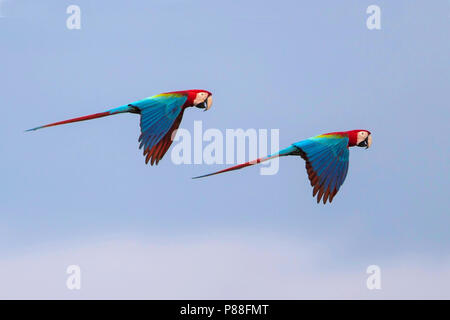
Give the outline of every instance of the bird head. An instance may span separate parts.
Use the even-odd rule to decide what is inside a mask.
[[[366,149],[370,147],[372,143],[372,139],[371,132],[367,130],[353,130],[348,132],[349,142],[349,146],[351,147],[352,146],[365,147]]]
[[[199,108],[204,109],[204,111],[209,110],[211,107],[213,102],[212,99],[212,93],[208,91],[204,90],[187,90],[188,96],[186,103],[189,106],[193,106]]]

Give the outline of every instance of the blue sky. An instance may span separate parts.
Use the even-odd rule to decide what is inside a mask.
[[[0,128],[1,139],[0,236],[0,297],[37,298],[189,298],[194,297],[235,298],[393,298],[426,297],[450,298],[449,169],[447,139],[450,72],[449,55],[450,2],[446,1],[327,1],[319,2],[279,1],[132,1],[37,1],[11,0],[2,2],[0,96],[4,120]],[[209,113],[191,109],[185,113],[181,127],[192,130],[194,120],[202,120],[204,128],[251,128],[280,129],[280,147],[320,133],[363,128],[374,133],[372,149],[351,149],[349,175],[331,205],[316,205],[301,158],[282,158],[278,175],[262,177],[256,167],[202,180],[189,179],[223,167],[218,165],[174,165],[170,160],[170,151],[157,167],[146,166],[138,146],[139,124],[137,115],[127,114],[24,134],[25,129],[63,119],[99,112],[162,92],[202,87],[213,92],[215,102]],[[66,265],[79,264],[85,277],[79,293],[65,289]],[[365,288],[366,267],[373,264],[381,266],[384,288],[376,293]],[[73,3],[81,7],[81,30],[66,29],[66,8]],[[381,30],[366,29],[366,8],[373,3],[381,7]],[[110,276],[122,279],[118,282],[102,281]],[[160,291],[168,282],[173,290]],[[263,278],[267,285],[257,285]]]

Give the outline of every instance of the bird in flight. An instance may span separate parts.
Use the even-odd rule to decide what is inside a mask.
[[[271,155],[208,174],[192,178],[196,179],[231,171],[236,170],[272,159],[278,157],[291,155],[302,157],[305,161],[306,170],[313,190],[313,197],[317,196],[317,204],[322,200],[324,204],[328,201],[331,203],[345,179],[348,171],[349,161],[349,147],[355,146],[369,148],[372,143],[372,139],[371,132],[367,130],[353,130],[342,132],[334,132],[319,135],[294,143],[290,146]]]
[[[203,109],[205,111],[210,109],[212,105],[212,94],[208,90],[195,90],[175,91],[156,95],[125,105],[103,112],[71,119],[45,125],[26,130],[27,131],[32,131],[40,129],[74,122],[83,121],[123,113],[131,113],[140,114],[140,120],[141,134],[139,138],[139,149],[143,148],[143,153],[146,164],[150,161],[151,165],[156,164],[162,159],[172,142],[172,134],[179,126],[183,116],[184,110],[188,107],[195,107]]]

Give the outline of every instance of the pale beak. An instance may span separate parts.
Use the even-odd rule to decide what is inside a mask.
[[[210,109],[212,105],[213,101],[212,102],[212,97],[211,95],[207,98],[206,103],[207,105],[205,111]]]
[[[372,143],[372,137],[370,133],[367,139],[367,145],[366,149],[370,147]]]
[[[200,108],[205,110],[203,111],[206,111],[210,109],[212,104],[212,96],[210,96],[202,102],[195,105],[195,107]]]
[[[364,139],[364,140],[357,144],[357,146],[361,147],[365,147],[366,149],[370,147],[372,143],[372,138],[370,134]]]

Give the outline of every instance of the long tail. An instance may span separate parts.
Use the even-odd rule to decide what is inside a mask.
[[[26,132],[30,131],[34,131],[40,129],[59,125],[76,122],[94,119],[98,118],[126,112],[131,112],[135,111],[135,107],[126,105],[128,106],[123,106],[103,112],[85,116],[80,117],[52,123],[45,125],[26,130],[25,129]]]
[[[279,157],[284,156],[296,154],[298,153],[298,149],[294,146],[290,146],[290,147],[283,149],[278,152],[271,155],[269,155],[265,157],[259,158],[255,160],[247,162],[228,168],[212,173],[194,177],[191,179],[196,179],[210,176],[230,171],[238,170],[239,169],[263,162]]]

